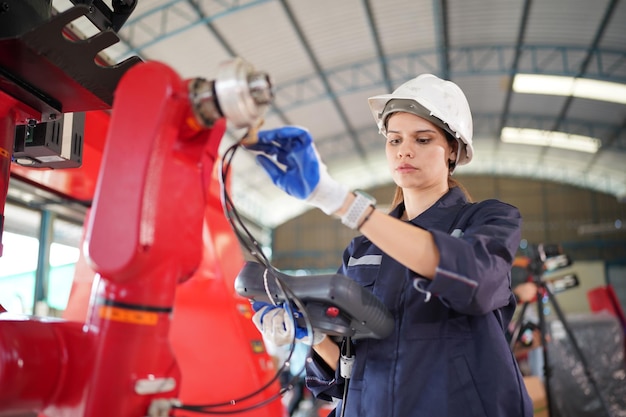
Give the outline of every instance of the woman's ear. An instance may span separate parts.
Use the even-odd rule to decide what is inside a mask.
[[[459,146],[459,142],[455,140],[451,147],[451,152],[449,157],[451,162],[456,162],[457,158],[457,154]]]

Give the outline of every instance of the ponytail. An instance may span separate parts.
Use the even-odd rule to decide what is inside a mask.
[[[458,187],[463,193],[468,202],[473,202],[473,200],[470,194],[466,188],[458,181],[451,176],[448,176],[448,185],[450,189],[455,188],[453,187]]]

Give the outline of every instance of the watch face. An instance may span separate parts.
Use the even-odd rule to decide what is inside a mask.
[[[371,201],[371,204],[374,205],[376,204],[376,199],[372,196],[362,191],[358,190],[354,192],[356,193],[354,194],[358,194],[366,198]]]

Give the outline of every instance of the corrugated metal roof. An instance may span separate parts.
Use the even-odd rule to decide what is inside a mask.
[[[139,0],[136,10],[119,33],[124,42],[106,50],[115,61],[134,53],[145,59],[165,62],[185,77],[214,78],[219,63],[238,55],[272,77],[276,96],[265,125],[269,128],[291,123],[311,129],[321,155],[331,174],[354,188],[365,188],[391,181],[383,154],[384,149],[367,105],[367,97],[386,92],[424,71],[452,79],[465,91],[474,114],[476,159],[470,164],[459,168],[457,172],[544,178],[589,188],[626,198],[626,105],[545,95],[513,93],[510,89],[514,73],[535,73],[576,76],[626,83],[626,3],[617,1],[559,0],[546,1],[496,0],[315,0]],[[238,156],[233,166],[233,197],[245,215],[262,226],[273,227],[309,208],[276,190],[249,155]],[[598,154],[500,143],[500,129],[506,125],[561,131],[596,136],[603,141]],[[63,10],[68,1],[54,0],[52,5]],[[230,131],[228,141],[242,132]]]

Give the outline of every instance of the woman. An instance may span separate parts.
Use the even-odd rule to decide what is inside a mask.
[[[310,137],[305,130],[289,127],[258,133],[258,143],[251,148],[264,153],[256,158],[277,185],[288,193],[340,218],[344,224],[359,230],[363,235],[354,239],[345,251],[340,272],[369,289],[385,304],[395,319],[394,333],[382,340],[357,340],[352,347],[355,359],[344,407],[337,407],[335,414],[347,417],[439,417],[530,417],[533,410],[520,373],[505,337],[505,330],[516,305],[510,286],[510,270],[520,239],[521,218],[516,208],[495,199],[473,204],[451,175],[457,165],[469,163],[473,157],[471,113],[465,96],[456,84],[425,74],[407,82],[392,93],[370,98],[369,103],[381,133],[386,137],[386,157],[397,189],[391,213],[387,214],[376,209],[374,200],[365,195],[352,193],[331,178],[318,158]],[[307,385],[320,399],[343,398],[344,381],[338,368],[340,348],[332,339],[315,334],[313,359],[307,370]],[[256,313],[254,320],[264,335],[277,335],[291,319],[284,309],[265,307]],[[287,168],[283,169],[275,164],[274,158]],[[283,336],[277,343],[287,342]]]

